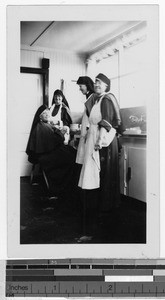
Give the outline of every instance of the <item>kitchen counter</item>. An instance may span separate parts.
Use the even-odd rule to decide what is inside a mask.
[[[133,137],[137,137],[140,138],[138,137],[142,138],[146,138],[147,136],[147,134],[145,133],[138,133],[140,134],[132,133],[122,133],[124,134],[120,137],[125,137],[128,138]]]
[[[125,132],[119,139],[122,147],[121,149],[120,162],[120,187],[121,193],[129,197],[145,202],[146,200],[146,144],[147,138],[146,132],[139,133],[129,133],[129,134]]]

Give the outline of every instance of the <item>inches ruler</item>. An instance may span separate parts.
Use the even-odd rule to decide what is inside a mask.
[[[91,297],[165,297],[165,260],[143,260],[139,259],[135,260],[99,259],[45,259],[43,260],[8,260],[6,263],[6,297]]]

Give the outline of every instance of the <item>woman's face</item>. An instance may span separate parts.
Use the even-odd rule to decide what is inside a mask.
[[[40,115],[40,119],[44,122],[49,122],[51,117],[50,112],[50,111],[46,109],[46,110],[43,111]]]
[[[79,84],[79,88],[81,92],[85,95],[87,94],[87,86],[83,84]]]
[[[56,106],[57,105],[61,105],[62,103],[62,99],[63,99],[61,95],[55,95],[54,98]]]
[[[107,86],[104,82],[99,79],[96,78],[94,86],[95,93],[99,95],[100,95],[106,91]]]

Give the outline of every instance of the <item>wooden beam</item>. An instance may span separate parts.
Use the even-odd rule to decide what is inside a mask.
[[[44,73],[48,70],[45,69],[39,68],[23,67],[20,67],[20,72],[23,73],[39,74],[46,74]]]
[[[49,69],[38,68],[24,67],[20,67],[20,71],[21,73],[34,74],[39,74],[43,76],[43,104],[47,105],[48,107],[49,91]]]

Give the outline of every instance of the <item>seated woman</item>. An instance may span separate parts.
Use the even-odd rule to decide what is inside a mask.
[[[40,115],[40,120],[43,122],[48,124],[47,126],[51,127],[54,131],[59,133],[59,134],[61,133],[64,138],[64,144],[67,145],[69,140],[69,127],[65,125],[59,124],[55,124],[54,121],[53,116],[52,118],[51,113],[49,109],[45,109]],[[59,130],[56,130],[57,129]]]
[[[26,151],[29,161],[34,164],[39,163],[41,167],[44,171],[47,177],[51,194],[58,195],[62,192],[71,184],[70,180],[74,174],[75,162],[76,151],[72,147],[68,145],[64,145],[64,130],[61,130],[52,124],[51,117],[49,110],[46,106],[42,105],[37,111],[35,115]]]

